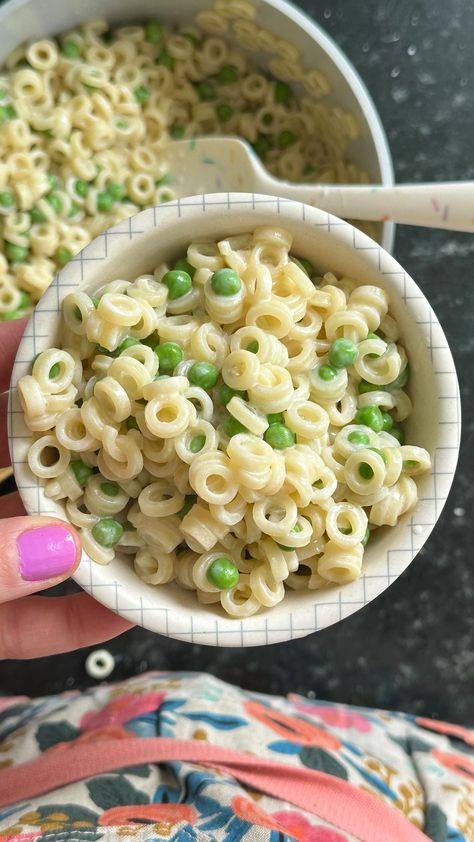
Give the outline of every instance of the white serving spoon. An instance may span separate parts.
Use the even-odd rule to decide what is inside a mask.
[[[343,218],[374,221],[384,221],[474,233],[474,182],[411,184],[388,187],[377,185],[352,185],[298,184],[279,180],[270,175],[251,147],[245,141],[235,138],[208,136],[203,138],[175,141],[169,147],[167,154],[170,171],[171,185],[180,197],[213,192],[250,192],[287,198],[310,204]]]

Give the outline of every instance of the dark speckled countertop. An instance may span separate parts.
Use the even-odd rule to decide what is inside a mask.
[[[286,694],[289,690],[320,698],[408,711],[464,723],[473,722],[472,700],[474,689],[474,558],[472,537],[473,477],[473,435],[472,356],[474,352],[474,236],[399,227],[394,254],[430,299],[448,337],[458,369],[463,400],[464,436],[458,473],[448,503],[430,539],[409,569],[381,596],[363,610],[335,626],[301,640],[271,647],[241,650],[217,649],[181,643],[135,629],[107,645],[117,658],[114,680],[149,669],[207,670],[221,678],[254,690]],[[308,11],[344,49],[366,83],[387,130],[398,181],[474,179],[473,135],[474,131],[474,3],[468,0],[306,0],[297,4]],[[38,694],[83,687],[91,683],[83,670],[87,649],[68,655],[22,664],[10,661],[0,667],[2,692]]]

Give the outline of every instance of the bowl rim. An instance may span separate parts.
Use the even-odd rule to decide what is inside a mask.
[[[261,4],[273,7],[292,20],[323,49],[347,81],[364,114],[375,148],[382,186],[392,187],[395,182],[394,166],[387,135],[378,111],[365,83],[349,58],[328,32],[307,13],[298,7],[290,0],[258,0]],[[386,251],[393,253],[396,231],[396,224],[390,221],[383,221],[381,244]],[[31,4],[35,0],[7,0],[0,7],[0,25],[7,20],[11,12]]]
[[[252,194],[225,194],[189,197],[142,211],[133,218],[120,223],[95,239],[61,271],[38,305],[27,326],[18,350],[11,380],[8,415],[9,446],[18,487],[27,511],[31,514],[50,514],[65,518],[61,507],[44,497],[41,484],[29,471],[25,457],[31,434],[23,425],[16,388],[17,379],[28,372],[35,352],[49,348],[49,334],[57,323],[50,315],[59,312],[60,297],[80,285],[87,285],[87,272],[113,253],[114,245],[130,239],[148,238],[152,230],[161,226],[161,236],[188,215],[192,219],[205,212],[209,214],[210,222],[232,208],[245,209],[250,229],[265,222],[257,221],[260,212],[284,226],[285,220],[329,232],[334,242],[363,252],[364,258],[377,273],[387,276],[413,313],[416,299],[423,304],[423,313],[417,321],[424,339],[431,350],[439,410],[431,496],[423,497],[404,522],[402,547],[388,550],[384,559],[361,577],[357,582],[323,591],[329,598],[321,599],[322,591],[313,591],[314,600],[299,611],[283,606],[273,621],[272,610],[241,620],[207,614],[205,606],[179,609],[147,604],[142,594],[132,594],[107,568],[93,563],[85,556],[74,577],[79,584],[107,607],[149,629],[182,640],[220,646],[241,646],[267,644],[300,637],[321,629],[357,611],[387,588],[411,562],[433,529],[445,504],[454,475],[459,450],[460,424],[459,388],[453,359],[446,338],[436,317],[423,293],[392,256],[367,236],[346,222],[318,209],[290,200]],[[414,515],[422,508],[422,537],[415,532]],[[390,552],[397,553],[396,562],[390,562]],[[232,229],[230,212],[228,229]]]

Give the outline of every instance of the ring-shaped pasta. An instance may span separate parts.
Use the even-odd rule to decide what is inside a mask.
[[[147,516],[161,518],[170,515],[175,514],[181,510],[184,504],[184,495],[178,493],[176,489],[166,480],[157,480],[143,488],[138,498],[138,504],[142,512]]]
[[[145,547],[137,552],[134,562],[134,569],[140,579],[148,584],[155,585],[161,585],[172,581],[175,577],[175,570],[176,558],[174,554],[166,554],[159,552],[149,547]]]
[[[93,474],[87,481],[84,490],[84,503],[91,513],[99,517],[111,516],[120,512],[124,509],[129,500],[129,495],[115,483],[105,482],[103,477],[99,474]]]
[[[59,443],[67,450],[73,452],[84,452],[96,450],[100,447],[100,439],[96,438],[87,428],[81,415],[81,410],[77,407],[73,407],[60,414],[56,422],[55,433]]]
[[[247,350],[237,350],[229,353],[224,361],[221,372],[224,382],[231,388],[242,391],[246,391],[257,384],[260,371],[260,361],[256,355]]]
[[[189,482],[194,490],[203,501],[216,505],[224,505],[230,502],[236,495],[239,489],[232,470],[230,460],[225,454],[217,451],[207,451],[203,454],[198,454],[191,464],[189,471]]]
[[[155,435],[162,438],[174,438],[184,432],[191,419],[191,410],[192,404],[181,395],[177,393],[171,393],[158,397],[152,398],[147,404],[145,408],[145,417],[146,423],[150,431]]]
[[[137,324],[140,320],[142,316],[142,308],[139,302],[128,296],[118,292],[106,292],[101,297],[97,309],[98,315],[107,322],[122,327],[131,327]]]
[[[253,504],[253,516],[255,523],[262,532],[282,542],[296,523],[298,512],[296,504],[290,496],[280,492],[272,498],[261,500]]]
[[[65,471],[68,466],[70,459],[70,452],[65,449],[58,441],[55,435],[49,434],[38,438],[30,447],[28,453],[28,464],[33,474],[42,479],[47,479],[57,477]]]
[[[344,469],[344,480],[351,490],[359,495],[372,494],[380,490],[384,484],[386,474],[386,470],[383,458],[377,453],[372,450],[365,448],[350,455],[345,464]],[[360,468],[363,464],[370,469],[372,475],[365,479],[361,474]]]
[[[362,542],[367,528],[367,516],[365,512],[362,508],[346,502],[340,502],[329,508],[326,514],[326,531],[330,540],[343,548],[352,547]],[[343,521],[343,526],[340,525],[340,521]]]
[[[106,376],[95,384],[94,395],[100,406],[109,417],[115,422],[120,423],[129,417],[131,413],[131,404],[129,396],[123,387],[112,376]]]

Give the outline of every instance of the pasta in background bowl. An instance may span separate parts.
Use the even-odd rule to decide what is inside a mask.
[[[24,424],[16,387],[20,378],[31,374],[31,362],[36,355],[58,345],[62,300],[77,287],[90,295],[119,278],[130,281],[164,263],[173,266],[192,243],[214,242],[264,227],[288,231],[292,239],[291,253],[311,261],[320,276],[326,272],[352,279],[358,284],[379,286],[388,293],[391,313],[400,330],[400,343],[406,350],[411,369],[410,390],[413,409],[405,423],[406,440],[426,449],[432,456],[433,470],[417,478],[419,501],[394,527],[377,529],[367,547],[361,579],[341,586],[333,583],[321,590],[288,590],[280,603],[241,620],[225,617],[214,605],[197,603],[194,594],[173,584],[155,587],[139,580],[127,556],[118,554],[107,567],[93,563],[86,555],[76,575],[77,581],[97,599],[132,620],[148,628],[181,639],[216,645],[255,645],[303,636],[351,614],[381,592],[404,570],[428,536],[444,504],[454,474],[460,433],[458,388],[453,361],[443,333],[424,295],[389,254],[352,226],[319,210],[281,199],[243,194],[216,194],[173,202],[141,213],[100,236],[64,268],[38,306],[21,343],[13,374],[9,421],[9,433],[16,478],[27,512],[56,514],[67,518],[62,501],[53,502],[28,467],[27,456],[34,436]],[[377,339],[371,338],[366,354],[377,352]],[[47,355],[42,355],[45,365],[54,364]],[[381,456],[373,454],[373,470]],[[364,525],[351,523],[355,533]],[[165,380],[149,386],[160,389]],[[109,347],[117,347],[117,340],[110,340]],[[261,262],[268,260],[262,250]],[[100,471],[107,478],[107,469]]]

